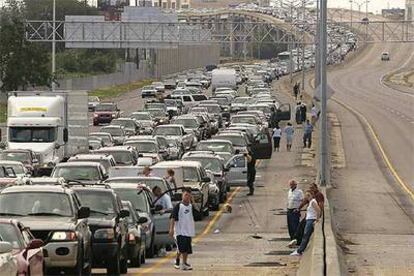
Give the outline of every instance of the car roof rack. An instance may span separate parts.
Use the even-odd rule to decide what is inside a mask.
[[[86,187],[98,187],[107,189],[111,189],[110,185],[107,183],[86,183],[81,181],[73,180],[66,180],[66,183],[67,187],[79,186]]]

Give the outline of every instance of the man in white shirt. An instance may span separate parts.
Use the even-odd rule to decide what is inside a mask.
[[[170,218],[170,225],[169,234],[171,238],[175,235],[177,246],[177,253],[176,260],[174,266],[177,269],[188,270],[192,270],[192,266],[187,262],[188,255],[192,253],[192,239],[195,235],[195,226],[192,207],[191,200],[191,189],[184,189],[182,196],[182,201],[175,206],[172,211]],[[180,258],[182,254],[182,262],[180,266]]]
[[[299,209],[302,201],[304,197],[302,190],[298,189],[297,186],[297,182],[293,179],[289,181],[289,183],[290,188],[288,193],[287,212],[287,220],[289,235],[291,239],[294,239],[294,236],[300,220],[300,209]]]
[[[160,187],[156,186],[155,186],[152,191],[156,199],[156,205],[161,205],[162,207],[161,213],[162,212],[164,212],[173,208],[173,207],[170,196],[166,193],[162,194],[162,191]]]

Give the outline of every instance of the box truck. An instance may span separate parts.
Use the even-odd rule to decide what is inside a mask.
[[[39,166],[38,175],[48,175],[56,164],[78,153],[88,152],[88,95],[86,91],[67,91],[51,92],[25,91],[23,92],[10,92],[8,100],[7,139],[6,147],[10,149],[29,149],[36,153],[38,160]]]
[[[212,78],[211,83],[212,89],[214,92],[217,88],[224,87],[232,89],[237,90],[237,79],[236,70],[232,69],[214,69],[212,72]]]

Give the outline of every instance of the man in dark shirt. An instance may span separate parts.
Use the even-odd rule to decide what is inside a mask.
[[[247,160],[247,185],[249,188],[249,194],[248,192],[247,196],[252,196],[254,193],[254,185],[256,173],[256,159],[253,154],[249,153],[247,153],[246,152],[245,157]]]

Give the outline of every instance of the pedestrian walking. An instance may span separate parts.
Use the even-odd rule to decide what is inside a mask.
[[[248,192],[247,196],[252,196],[254,193],[254,185],[256,174],[256,159],[253,154],[249,153],[245,153],[244,155],[247,161],[247,185],[249,189],[249,194]]]
[[[309,242],[309,241],[314,229],[314,224],[319,221],[321,210],[315,198],[314,192],[310,190],[309,189],[306,193],[306,197],[309,201],[309,202],[306,213],[306,221],[303,238],[299,247],[299,248],[290,254],[292,256],[301,256],[305,250]]]
[[[315,105],[313,104],[312,103],[311,114],[311,122],[314,127],[317,121],[319,116],[319,112]]]
[[[171,238],[175,238],[177,246],[177,251],[176,258],[174,266],[177,269],[188,270],[192,270],[192,266],[188,262],[188,255],[192,253],[192,239],[195,235],[195,225],[194,221],[193,212],[191,189],[185,188],[182,193],[182,201],[173,208],[170,218],[169,234]],[[181,260],[181,255],[182,257],[182,263]]]
[[[301,122],[305,122],[307,119],[307,107],[305,103],[303,101],[300,106],[300,110]]]
[[[278,124],[278,118],[277,113],[275,109],[275,108],[272,107],[271,109],[271,113],[270,120],[269,124],[272,129],[275,128],[276,124]]]
[[[284,129],[285,135],[286,133],[286,143],[287,151],[291,151],[291,149],[293,141],[294,129],[290,121]]]
[[[272,134],[274,145],[274,151],[279,151],[281,137],[282,135],[282,131],[278,124],[276,124],[274,129],[273,130],[273,134]]]
[[[304,231],[306,223],[306,217],[304,217],[300,222],[293,239],[291,241],[288,245],[288,247],[300,246],[304,233]],[[314,193],[315,197],[316,200],[321,210],[321,216],[322,216],[324,208],[324,195],[319,191],[318,187],[315,183],[311,183],[310,190]],[[302,202],[299,208],[300,210],[305,206],[309,204],[309,200],[305,197],[302,201]]]
[[[297,124],[301,124],[302,123],[301,118],[301,102],[298,102],[295,108],[295,120]]]
[[[299,84],[297,83],[296,82],[293,88],[294,95],[295,97],[295,101],[297,99],[299,92]]]
[[[287,220],[289,236],[293,241],[295,233],[299,224],[300,216],[300,206],[303,199],[304,198],[302,190],[298,189],[297,186],[297,182],[294,180],[290,180],[289,183],[290,188],[288,193],[287,214]]]
[[[312,141],[312,137],[313,127],[309,120],[307,120],[305,125],[304,128],[303,140],[304,148],[307,148],[305,147],[311,148]]]

